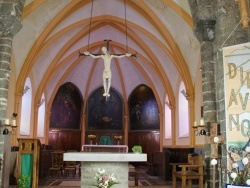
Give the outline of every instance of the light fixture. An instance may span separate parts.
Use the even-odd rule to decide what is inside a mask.
[[[207,133],[208,132],[204,129],[201,129],[200,131],[200,135],[206,135]]]
[[[38,104],[39,108],[45,101],[45,99],[42,98]]]
[[[21,92],[23,95],[31,88],[26,85],[25,87]]]
[[[181,92],[185,98],[189,97],[189,96],[184,89],[181,91]]]
[[[6,127],[5,128],[3,131],[3,135],[8,135],[9,133],[15,135],[16,133],[16,127],[17,129],[16,122],[16,118],[17,114],[15,113],[13,113],[12,119],[12,123],[11,125],[9,119],[5,119],[3,124],[2,120],[0,123],[0,124],[2,127]]]
[[[199,125],[195,120],[193,127],[193,128],[197,129],[199,127],[205,127],[205,124],[203,116],[200,120]]]
[[[204,128],[205,126],[204,118],[202,117],[200,120],[199,125],[195,120],[193,127],[195,130],[196,131],[198,131],[198,128]],[[206,135],[207,133],[208,132],[204,129],[202,129],[199,131],[199,135]]]
[[[172,106],[170,102],[169,101],[165,101],[165,104],[170,108],[168,109],[172,109]]]

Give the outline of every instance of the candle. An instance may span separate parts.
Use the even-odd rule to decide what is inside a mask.
[[[197,127],[197,122],[195,120],[194,125],[194,127]]]
[[[8,125],[9,125],[9,119],[5,119],[5,124]]]
[[[205,123],[204,122],[204,118],[201,118],[200,123],[200,125],[204,125]]]
[[[16,126],[16,120],[14,118],[12,122],[13,126]]]

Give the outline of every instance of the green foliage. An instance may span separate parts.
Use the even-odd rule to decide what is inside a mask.
[[[27,175],[23,175],[17,179],[17,182],[18,188],[27,188],[27,184],[31,181],[31,177]]]
[[[142,147],[139,145],[135,145],[132,149],[132,150],[134,153],[139,152],[137,153],[142,153]]]

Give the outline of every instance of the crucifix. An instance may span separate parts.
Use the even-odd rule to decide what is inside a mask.
[[[83,56],[83,55],[87,56],[91,56],[93,58],[102,58],[104,61],[103,81],[104,92],[103,96],[109,97],[110,96],[109,92],[111,84],[111,78],[112,76],[110,66],[111,66],[111,62],[112,58],[132,57],[136,57],[136,54],[128,54],[130,53],[122,54],[110,54],[109,51],[109,42],[113,40],[104,40],[106,43],[106,48],[104,45],[101,49],[103,53],[104,54],[92,54],[87,51],[83,52],[84,53],[79,52],[79,56]]]
[[[208,143],[212,144],[211,145],[211,153],[210,157],[214,159],[216,159],[220,158],[218,150],[219,150],[218,145],[224,143],[224,137],[222,137],[219,133],[219,128],[217,123],[210,122],[209,124],[208,122],[208,126],[210,129],[210,136],[208,138]],[[213,164],[213,188],[215,188],[216,182],[215,178],[216,174],[215,164],[214,166]]]
[[[218,125],[219,124],[210,122],[208,125],[210,128],[210,137],[209,135],[208,140],[209,138],[208,143],[212,144],[211,145],[211,158],[218,158],[220,157],[218,151],[219,148],[218,147],[219,144],[223,144],[224,142],[224,137],[219,134],[219,130]]]

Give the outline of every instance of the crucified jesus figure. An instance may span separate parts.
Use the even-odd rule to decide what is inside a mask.
[[[89,56],[91,56],[93,58],[102,58],[104,61],[103,81],[104,92],[103,96],[110,96],[109,92],[111,84],[111,79],[112,75],[110,67],[111,66],[111,62],[112,58],[120,58],[125,57],[129,57],[133,54],[125,53],[127,54],[117,55],[109,54],[109,53],[106,47],[102,47],[101,49],[103,53],[104,54],[99,55],[95,55],[88,52],[89,51],[84,52],[84,55]]]

